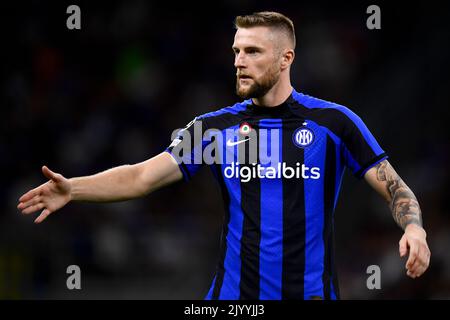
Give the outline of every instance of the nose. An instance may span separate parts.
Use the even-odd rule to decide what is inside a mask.
[[[234,66],[239,69],[244,68],[246,67],[245,62],[244,56],[242,52],[237,53],[235,56]]]

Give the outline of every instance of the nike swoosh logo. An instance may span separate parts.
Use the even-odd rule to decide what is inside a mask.
[[[234,142],[230,140],[232,139],[227,140],[227,141],[226,145],[229,146],[234,146],[244,142],[250,140],[249,136],[248,138]]]

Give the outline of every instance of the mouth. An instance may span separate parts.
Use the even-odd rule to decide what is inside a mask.
[[[244,80],[251,79],[253,78],[247,75],[240,75],[238,77],[241,81],[241,79]]]
[[[237,74],[237,78],[240,80],[243,80],[252,79],[252,77],[248,75],[244,74]]]

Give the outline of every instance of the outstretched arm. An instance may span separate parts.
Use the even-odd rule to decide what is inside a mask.
[[[424,273],[429,266],[430,256],[430,252],[426,240],[426,233],[422,225],[422,216],[419,204],[414,194],[397,173],[387,160],[385,160],[368,170],[365,175],[365,179],[388,203],[394,219],[400,227],[404,230],[404,234],[399,243],[399,248],[400,256],[405,256],[409,249],[409,257],[406,264],[407,275],[413,278],[418,277]]]
[[[168,153],[164,152],[156,156],[143,162],[132,165],[125,165],[113,168],[94,175],[68,179],[61,175],[53,172],[45,166],[42,169],[43,174],[49,179],[49,181],[32,190],[29,191],[19,198],[19,203],[17,207],[25,214],[29,214],[44,209],[35,221],[36,223],[40,223],[50,214],[61,208],[71,201],[109,202],[127,200],[143,196],[157,189],[181,179],[182,174],[175,160]]]

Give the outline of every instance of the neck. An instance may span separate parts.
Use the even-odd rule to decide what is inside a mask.
[[[257,98],[252,98],[253,104],[261,106],[272,107],[277,106],[283,103],[292,94],[293,88],[288,77],[286,81],[281,81],[282,79],[273,86],[263,97]]]

